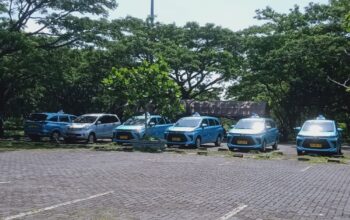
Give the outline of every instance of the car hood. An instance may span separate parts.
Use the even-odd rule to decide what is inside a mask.
[[[190,127],[170,127],[169,126],[168,131],[179,132],[192,132],[196,130],[196,128]]]
[[[336,136],[335,132],[316,132],[304,131],[300,131],[298,135],[299,136],[303,136],[318,137],[332,137]]]
[[[241,134],[260,134],[264,132],[262,131],[258,131],[255,129],[232,129],[228,131],[230,132],[228,133]]]
[[[141,130],[145,129],[145,126],[143,125],[121,125],[117,127],[116,126],[115,130]]]
[[[76,129],[83,128],[87,127],[91,125],[90,123],[73,123],[67,126],[70,128],[75,128]]]

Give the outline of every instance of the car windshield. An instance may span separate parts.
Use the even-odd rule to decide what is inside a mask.
[[[322,122],[323,121],[318,122],[314,122],[310,121],[309,122],[305,122],[304,127],[303,125],[302,131],[311,132],[334,132],[334,125],[333,123],[328,121]]]
[[[200,123],[202,119],[200,118],[183,118],[181,119],[173,126],[178,127],[195,127],[199,126]]]
[[[252,129],[258,131],[260,131],[264,130],[264,121],[260,120],[241,120],[236,124],[235,129]]]
[[[130,118],[123,124],[126,125],[144,125],[145,123],[145,118]]]
[[[80,116],[74,120],[74,123],[94,123],[96,121],[97,117],[98,116]]]
[[[44,121],[46,120],[48,116],[47,114],[35,113],[34,114],[30,114],[30,115],[28,119],[28,120],[33,121]]]

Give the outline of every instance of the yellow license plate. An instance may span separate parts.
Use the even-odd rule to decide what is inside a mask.
[[[315,148],[321,148],[322,146],[322,144],[314,143],[310,143],[310,147]]]
[[[238,139],[237,144],[243,145],[247,145],[248,143],[248,141],[244,140],[239,140]]]
[[[174,138],[173,136],[172,141],[181,141],[181,138],[175,137]]]
[[[120,136],[120,139],[127,140],[128,138],[128,136],[123,135],[125,136]]]

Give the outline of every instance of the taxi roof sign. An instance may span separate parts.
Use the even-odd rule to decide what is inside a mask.
[[[254,113],[251,115],[251,118],[260,118],[260,116],[258,114]]]
[[[201,115],[197,112],[196,112],[191,116],[194,117],[200,117]]]
[[[319,115],[316,119],[317,120],[326,120],[326,119],[323,115]]]

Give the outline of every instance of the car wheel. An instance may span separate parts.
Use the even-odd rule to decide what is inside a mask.
[[[92,133],[90,133],[88,137],[87,143],[90,144],[91,144],[95,143],[96,139],[95,135]]]
[[[51,140],[57,143],[59,143],[60,137],[61,137],[60,132],[56,131],[52,132],[51,136]]]
[[[197,137],[195,142],[195,146],[196,148],[200,148],[201,146],[201,141],[200,137]]]
[[[340,155],[342,154],[342,151],[340,146],[337,150],[337,154]]]
[[[262,144],[261,150],[262,152],[266,152],[266,141],[264,140]]]
[[[274,144],[275,145],[272,145],[273,150],[277,150],[278,148],[278,140],[277,138]]]
[[[215,146],[220,146],[222,142],[222,140],[221,135],[218,135],[217,140],[216,138]]]
[[[41,140],[40,136],[32,135],[31,135],[28,137],[32,140],[30,141],[40,141]]]

